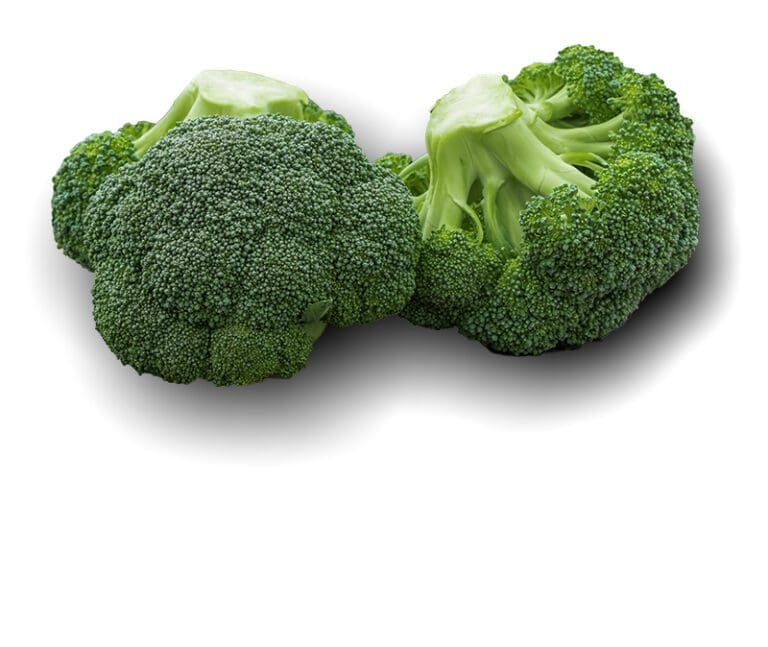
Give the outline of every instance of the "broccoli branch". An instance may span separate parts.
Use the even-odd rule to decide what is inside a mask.
[[[610,156],[612,148],[611,135],[617,131],[624,119],[624,115],[620,114],[604,122],[592,125],[572,128],[563,128],[551,125],[533,115],[530,121],[530,128],[541,141],[554,152],[559,154],[576,152],[583,153],[591,153],[604,158]]]
[[[429,168],[429,158],[428,154],[424,154],[424,155],[414,160],[400,172],[401,179],[405,182],[418,175],[422,174],[424,170]]]
[[[568,94],[567,87],[564,85],[553,94],[545,97],[538,97],[529,103],[530,108],[539,115],[540,118],[547,122],[554,121],[567,117],[573,112],[574,106]]]
[[[595,180],[578,169],[568,160],[565,135],[560,141],[555,137],[560,129],[548,127],[551,142],[558,150],[547,145],[532,126],[543,123],[500,77],[478,77],[466,85],[453,91],[434,108],[428,129],[427,144],[431,172],[430,185],[420,209],[423,238],[442,227],[455,228],[474,227],[478,241],[485,239],[497,248],[515,254],[523,237],[518,216],[531,195],[546,195],[562,184],[574,184],[582,195],[590,197]],[[578,162],[586,154],[595,156],[585,160],[596,166],[601,158],[597,153],[579,150]],[[405,169],[403,176],[422,167],[426,161],[422,158]],[[571,138],[580,143],[593,135],[583,130]],[[480,199],[475,207],[474,194]]]
[[[137,157],[142,157],[152,145],[158,141],[172,128],[185,119],[195,101],[197,94],[197,85],[193,80],[182,92],[175,100],[166,114],[151,128],[140,137],[134,141],[134,147]]]

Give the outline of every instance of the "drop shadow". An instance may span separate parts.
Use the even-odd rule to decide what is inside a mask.
[[[482,412],[477,424],[498,420],[499,430],[567,424],[575,415],[599,415],[600,409],[636,392],[642,382],[656,380],[685,348],[686,340],[712,324],[733,276],[734,259],[732,237],[726,226],[723,178],[713,150],[704,142],[697,142],[695,157],[696,182],[700,190],[701,243],[687,267],[663,287],[653,293],[623,327],[604,340],[575,350],[554,352],[537,357],[512,357],[495,354],[451,330],[435,331],[416,327],[395,316],[366,326],[328,330],[317,343],[307,367],[289,380],[272,379],[252,386],[220,388],[205,382],[177,386],[119,365],[93,328],[90,301],[92,275],[61,255],[51,244],[49,229],[41,226],[33,255],[37,280],[51,318],[63,326],[77,350],[93,397],[131,428],[171,442],[200,442],[225,448],[308,445],[317,446],[345,435],[365,433],[366,427],[398,410],[433,402]]]

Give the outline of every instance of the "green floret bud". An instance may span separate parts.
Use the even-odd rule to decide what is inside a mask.
[[[599,50],[591,46],[574,45],[561,51],[553,63],[535,63],[526,67],[513,79],[504,78],[516,94],[542,120],[555,126],[569,128],[583,126],[608,121],[620,113],[621,109],[615,102],[619,80],[626,69],[619,59],[611,53]]]
[[[134,141],[143,135],[155,125],[151,122],[145,121],[140,121],[134,124],[126,123],[116,133],[127,138],[132,141]]]
[[[418,251],[418,223],[408,192],[395,175],[373,166],[370,178],[344,189],[346,198],[339,206],[337,216],[340,226],[331,248],[333,258],[332,266],[336,282],[333,304],[329,311],[328,322],[341,327],[357,323],[368,323],[399,311],[411,297],[415,286],[415,267]]]
[[[413,297],[401,314],[418,325],[437,329],[456,326],[468,312],[473,310],[484,295],[486,287],[493,283],[504,267],[504,258],[491,244],[477,244],[474,233],[462,230],[442,228],[428,237],[421,247],[417,268],[418,284]]]
[[[389,152],[374,161],[376,165],[386,169],[398,175],[413,162],[413,158],[408,154]]]
[[[130,365],[139,373],[148,373],[161,376],[168,382],[189,383],[208,372],[210,349],[210,330],[204,327],[195,326],[176,317],[150,298],[142,286],[141,277],[130,265],[121,259],[108,259],[99,263],[93,287],[93,311],[96,327],[106,343],[123,364]]]
[[[619,80],[626,69],[622,62],[612,53],[603,51],[591,46],[575,45],[564,49],[558,55],[553,65],[558,75],[563,79],[567,89],[568,96],[574,107],[574,112],[586,114],[591,123],[609,120],[621,111],[615,103]]]
[[[427,154],[415,160],[407,154],[393,153],[388,153],[376,160],[375,164],[397,174],[415,198],[414,203],[418,209],[429,186],[429,160]]]
[[[625,119],[618,131],[615,140],[616,153],[645,151],[659,155],[668,160],[680,162],[688,175],[694,140],[691,120],[681,115],[676,95],[655,75],[641,75],[629,70],[620,78],[618,86],[621,92],[614,103],[622,108]]]
[[[323,109],[310,99],[307,98],[303,103],[301,118],[307,121],[314,122],[322,122],[334,126],[351,135],[354,135],[353,129],[344,116],[334,111]]]
[[[116,132],[108,131],[91,135],[75,146],[64,160],[53,179],[52,218],[53,233],[57,244],[64,253],[88,269],[92,269],[88,251],[85,245],[82,216],[91,198],[104,180],[124,165],[137,160],[134,148],[134,140],[151,128],[152,124],[148,122],[139,122],[135,124],[126,124]]]
[[[211,342],[211,361],[208,379],[218,385],[246,385],[261,381],[269,377],[288,378],[305,366],[311,351],[314,340],[301,325],[293,325],[280,330],[263,331],[241,325],[235,325],[213,330]]]

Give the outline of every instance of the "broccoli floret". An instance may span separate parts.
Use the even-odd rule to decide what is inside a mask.
[[[374,163],[399,175],[401,179],[413,194],[418,196],[426,192],[429,185],[429,170],[428,159],[425,155],[414,162],[413,158],[408,154],[390,152],[377,159]]]
[[[322,109],[299,88],[261,75],[245,72],[212,70],[201,72],[178,96],[167,113],[155,124],[147,122],[127,124],[115,132],[108,131],[90,136],[75,146],[63,162],[53,179],[52,218],[54,238],[63,252],[88,269],[93,269],[88,250],[84,243],[82,216],[91,198],[104,180],[124,165],[138,160],[158,141],[180,122],[210,115],[227,115],[245,117],[268,113],[281,114],[302,120],[328,123],[348,133],[353,134],[348,122],[339,113]]]
[[[545,121],[564,126],[575,126],[606,121],[621,111],[614,103],[618,81],[626,68],[615,55],[592,47],[576,45],[562,50],[552,64],[535,63],[526,67],[512,80],[504,77],[519,98],[524,101]]]
[[[424,192],[412,191],[422,227],[423,240],[414,296],[402,314],[415,323],[436,328],[456,326],[461,332],[496,351],[517,354],[537,354],[553,348],[574,347],[601,338],[620,326],[650,292],[662,285],[686,264],[698,241],[698,195],[693,182],[691,121],[681,115],[675,95],[655,75],[642,75],[624,66],[614,55],[591,47],[575,46],[563,50],[552,65],[538,63],[524,69],[518,77],[480,76],[446,94],[433,108],[427,130],[427,155],[420,159],[429,169],[429,186]]]
[[[107,178],[91,201],[83,219],[96,278],[93,290],[95,326],[121,362],[173,382],[186,383],[201,377],[219,384],[248,384],[271,376],[288,377],[304,366],[314,342],[327,324],[339,326],[368,322],[400,311],[413,291],[419,234],[417,218],[408,191],[395,175],[370,163],[348,134],[325,123],[310,123],[279,115],[247,117],[211,116],[183,122],[151,147],[143,157]]]
[[[115,172],[122,166],[138,159],[133,142],[154,125],[149,122],[139,122],[135,124],[127,124],[115,132],[107,131],[91,135],[74,147],[65,159],[53,179],[52,220],[54,238],[63,252],[85,267],[91,270],[83,240],[82,215],[90,199],[107,176]]]
[[[413,162],[413,158],[409,154],[389,152],[374,161],[375,164],[393,172],[398,175]]]
[[[302,106],[302,119],[311,122],[322,122],[336,127],[351,135],[354,135],[352,128],[344,116],[334,111],[323,109],[310,99],[307,99]]]

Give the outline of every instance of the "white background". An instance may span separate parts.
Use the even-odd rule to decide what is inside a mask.
[[[768,444],[765,419],[766,115],[764,24],[747,4],[601,3],[352,3],[344,7],[331,2],[89,3],[5,3],[0,23],[2,146],[2,430],[0,434],[0,646],[315,646],[755,646],[768,644]],[[348,117],[371,158],[391,149],[420,154],[428,109],[441,94],[478,73],[515,73],[528,62],[552,59],[561,47],[578,41],[608,48],[641,72],[656,72],[677,90],[683,111],[696,121],[695,171],[701,194],[701,245],[688,268],[650,298],[620,332],[577,351],[524,359],[494,355],[453,332],[422,330],[396,318],[324,335],[305,370],[291,379],[238,388],[171,385],[121,366],[92,327],[89,293],[92,276],[57,251],[50,232],[50,178],[70,146],[88,134],[140,119],[157,119],[188,80],[204,68],[246,69],[290,81]]]

